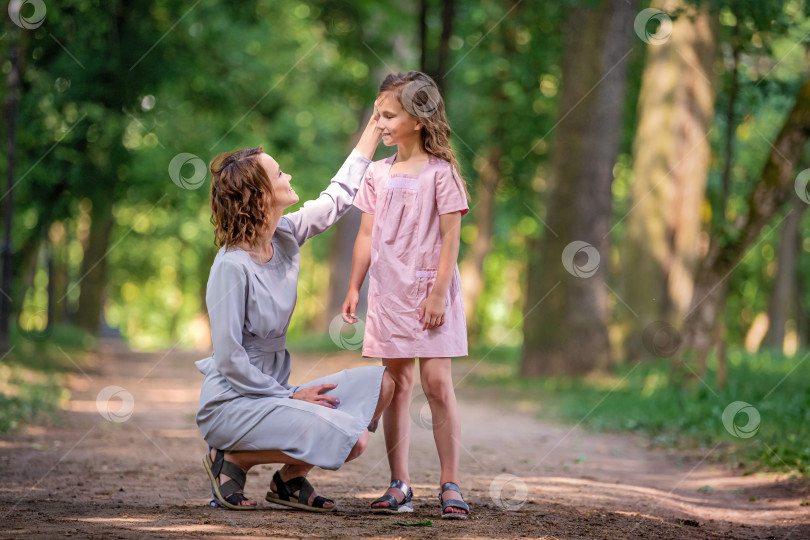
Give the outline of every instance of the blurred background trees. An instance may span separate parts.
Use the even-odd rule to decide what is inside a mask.
[[[218,152],[260,144],[290,172],[303,201],[317,195],[346,155],[374,99],[379,82],[389,71],[426,70],[444,88],[456,151],[472,195],[471,212],[463,221],[460,263],[471,343],[478,351],[504,345],[522,347],[523,374],[585,373],[617,363],[655,357],[716,362],[712,351],[773,348],[793,356],[807,341],[810,257],[806,183],[799,174],[809,163],[806,155],[807,1],[801,0],[750,2],[739,0],[569,1],[563,2],[420,0],[411,2],[250,0],[244,2],[157,0],[118,1],[68,0],[45,3],[44,20],[33,22],[37,1],[21,2],[20,26],[7,16],[2,27],[4,135],[9,136],[11,54],[19,49],[19,96],[16,105],[11,230],[10,317],[12,339],[44,338],[56,328],[82,328],[90,334],[119,334],[137,349],[209,347],[204,291],[214,249],[204,165]],[[298,307],[290,330],[292,339],[326,333],[342,301],[356,222],[350,218],[304,248]],[[8,152],[1,152],[0,169],[9,171]],[[173,158],[191,154],[170,172]],[[392,153],[381,146],[377,159]]]

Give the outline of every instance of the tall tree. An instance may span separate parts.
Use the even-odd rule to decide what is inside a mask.
[[[785,337],[786,324],[791,315],[801,308],[798,300],[797,257],[801,248],[799,230],[802,218],[807,206],[805,202],[797,198],[794,202],[791,213],[785,218],[781,233],[777,252],[776,271],[768,308],[769,327],[763,344],[774,349],[782,350]]]
[[[648,48],[638,105],[638,122],[633,151],[633,179],[626,235],[621,260],[622,297],[635,313],[625,310],[626,354],[632,358],[642,354],[640,336],[644,327],[654,321],[679,321],[687,311],[693,287],[693,275],[700,255],[701,211],[711,158],[710,142],[708,136],[714,113],[715,91],[712,68],[716,52],[716,16],[710,14],[706,6],[694,7],[681,0],[654,0],[651,6],[669,14],[679,14],[672,24],[670,37],[662,42],[652,41]]]
[[[19,84],[19,45],[15,42],[10,48],[10,67],[7,80],[6,117],[7,121],[6,148],[6,179],[3,198],[3,238],[0,250],[0,271],[2,278],[0,285],[0,351],[8,351],[8,344],[11,308],[11,299],[10,295],[12,279],[12,233],[13,191],[15,180],[16,129],[17,99]],[[18,30],[11,35],[19,35]]]
[[[707,357],[717,340],[718,330],[726,300],[726,280],[763,229],[795,194],[794,189],[796,168],[810,134],[810,79],[806,79],[799,90],[793,107],[788,114],[760,175],[748,197],[746,214],[739,216],[737,223],[725,239],[714,235],[707,255],[701,262],[695,281],[695,286],[683,332],[683,343],[676,367],[686,359],[683,353],[696,354],[700,372],[705,371]]]
[[[594,7],[572,7],[563,28],[564,50],[562,62],[562,82],[558,121],[551,165],[551,189],[548,202],[548,228],[556,233],[543,235],[539,249],[530,249],[523,333],[524,340],[521,373],[530,376],[565,373],[586,373],[609,362],[609,346],[607,328],[607,290],[606,286],[613,169],[618,152],[626,82],[627,59],[631,51],[630,38],[636,3],[622,0],[606,0]],[[565,265],[560,263],[561,257],[570,257]],[[580,260],[584,253],[588,260]]]

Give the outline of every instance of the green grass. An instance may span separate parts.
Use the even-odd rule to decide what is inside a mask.
[[[670,362],[661,360],[617,367],[607,374],[582,378],[563,377],[530,379],[518,376],[519,350],[514,348],[494,351],[484,359],[484,369],[475,369],[474,384],[498,390],[499,395],[538,402],[543,417],[573,424],[579,423],[591,431],[644,433],[654,445],[681,448],[715,448],[708,459],[745,467],[749,470],[792,471],[804,476],[810,472],[810,357],[803,361],[807,352],[802,350],[793,358],[767,351],[754,354],[732,349],[728,356],[728,378],[724,389],[716,388],[712,366],[703,383],[695,379],[679,385],[670,382]],[[759,429],[749,438],[734,437],[724,426],[722,416],[727,406],[736,401],[747,402],[760,413]],[[749,418],[744,412],[735,417],[738,427],[744,426]],[[489,350],[485,349],[471,356],[476,361]]]
[[[30,422],[44,418],[54,421],[55,415],[69,398],[69,393],[65,386],[67,372],[77,371],[74,362],[81,361],[81,356],[76,354],[93,346],[95,341],[85,333],[71,327],[57,327],[46,334],[21,333],[12,327],[11,340],[12,349],[0,362],[0,433],[7,433],[13,431]]]

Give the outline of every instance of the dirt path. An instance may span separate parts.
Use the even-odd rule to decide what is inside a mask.
[[[316,515],[280,509],[262,501],[275,467],[257,467],[248,477],[247,493],[261,501],[259,512],[233,512],[207,507],[208,482],[199,460],[206,449],[193,420],[202,378],[192,364],[198,353],[135,354],[110,343],[100,347],[94,367],[71,377],[71,407],[58,425],[31,426],[0,441],[0,537],[154,538],[271,536],[278,537],[390,537],[673,538],[810,538],[810,508],[799,503],[810,496],[809,483],[770,475],[745,476],[707,463],[705,451],[687,455],[646,449],[643,442],[631,436],[596,435],[539,421],[525,413],[510,411],[480,398],[473,387],[461,386],[459,393],[463,424],[462,487],[475,512],[465,523],[437,520],[438,463],[430,431],[419,426],[422,401],[416,391],[411,462],[416,512],[399,519],[410,524],[432,519],[432,526],[409,527],[396,524],[397,518],[368,515],[366,506],[381,493],[389,477],[381,432],[374,436],[366,454],[334,473],[317,469],[310,476],[319,492],[337,499],[339,512],[334,515]],[[294,355],[293,383],[361,364],[357,353],[323,356]],[[113,384],[131,393],[135,410],[126,421],[107,421],[98,411],[96,398],[101,390]],[[127,418],[116,402],[108,416],[115,420]],[[473,364],[457,363],[459,379]]]

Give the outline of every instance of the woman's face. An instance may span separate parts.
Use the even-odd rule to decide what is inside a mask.
[[[416,118],[407,112],[401,105],[398,99],[388,93],[382,93],[378,99],[378,109],[380,113],[380,117],[378,123],[378,127],[382,132],[382,140],[386,146],[391,146],[403,143],[411,143],[414,139],[418,138],[421,125]]]
[[[291,177],[289,174],[282,172],[279,165],[272,157],[265,153],[260,158],[262,164],[270,180],[272,193],[271,193],[273,204],[276,208],[283,210],[300,201],[298,196],[290,185]]]

